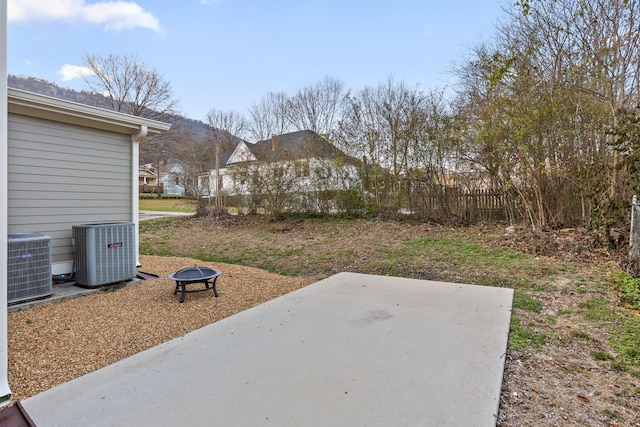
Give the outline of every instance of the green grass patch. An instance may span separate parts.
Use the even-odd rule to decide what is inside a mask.
[[[608,409],[604,409],[603,412],[603,414],[614,420],[621,421],[623,420],[623,416],[619,412],[612,410]]]
[[[582,340],[589,341],[591,340],[591,336],[587,333],[588,332],[575,330],[571,332],[571,337]]]
[[[612,348],[618,355],[615,363],[611,366],[618,370],[629,370],[629,366],[640,367],[640,316],[616,306],[606,299],[600,298],[594,298],[583,302],[579,305],[586,319],[598,326],[604,328],[609,331],[610,335],[608,341]]]
[[[544,336],[536,333],[530,329],[522,325],[519,318],[513,314],[511,318],[509,337],[508,340],[508,347],[513,350],[524,351],[528,351],[532,349],[540,349],[545,340]]]
[[[591,356],[595,359],[601,361],[614,360],[614,356],[606,352],[593,350],[595,351],[590,351]]]
[[[163,238],[172,238],[177,233],[176,229],[179,229],[176,222],[181,220],[181,218],[159,218],[148,221],[141,221],[139,225],[139,229],[141,233],[144,232],[153,233],[154,239]]]
[[[614,308],[609,300],[601,298],[594,298],[580,303],[579,308],[583,310],[583,314],[587,320],[598,323],[599,325],[603,325],[606,322],[614,320],[617,318]]]
[[[520,268],[530,268],[534,261],[532,257],[511,250],[493,249],[487,249],[477,244],[455,240],[439,239],[429,237],[405,242],[407,252],[416,255],[424,254],[427,250],[435,261],[445,261],[460,266],[470,262],[483,267],[490,266],[495,269],[509,268],[517,265]]]
[[[401,247],[394,246],[380,249],[380,253],[385,256],[381,259],[377,259],[374,268],[377,270],[386,268],[397,274],[409,274],[414,273],[413,277],[423,277],[437,271],[440,279],[489,286],[520,288],[532,288],[535,284],[533,278],[539,278],[551,274],[550,270],[540,262],[531,256],[510,250],[496,249],[488,249],[478,244],[450,238],[438,238],[427,237],[418,239],[407,240]],[[428,262],[429,270],[425,272],[425,262]]]
[[[633,314],[628,314],[622,318],[620,326],[612,329],[614,337],[609,340],[613,348],[618,352],[620,361],[632,365],[636,367],[640,367],[640,316]]]
[[[617,291],[621,303],[626,306],[633,309],[640,309],[640,278],[634,278],[625,272],[617,271],[611,275],[611,279]]]
[[[197,205],[195,201],[191,199],[181,198],[141,198],[139,201],[139,209],[142,210],[161,211],[172,212],[196,212]]]
[[[520,309],[533,311],[537,313],[541,313],[543,308],[543,304],[538,300],[532,297],[527,291],[516,289],[513,296],[513,307]]]

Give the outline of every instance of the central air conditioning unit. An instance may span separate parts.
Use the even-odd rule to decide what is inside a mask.
[[[75,283],[80,286],[93,287],[134,279],[137,274],[137,267],[135,233],[135,223],[103,223],[101,224],[85,224],[72,226],[72,232],[75,248],[74,263]]]
[[[7,291],[7,303],[9,304],[47,297],[52,294],[52,262],[51,237],[40,233],[18,233],[8,235]]]

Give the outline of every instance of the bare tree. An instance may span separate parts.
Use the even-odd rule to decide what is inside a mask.
[[[283,92],[270,92],[261,98],[259,102],[252,105],[249,111],[251,119],[247,127],[248,132],[253,139],[257,141],[269,139],[272,135],[278,135],[286,133],[293,130],[288,119],[286,112],[288,101],[287,95]]]
[[[211,130],[213,139],[215,146],[215,182],[214,186],[215,190],[215,211],[216,215],[221,213],[224,207],[223,191],[222,186],[222,178],[220,175],[220,157],[221,147],[230,145],[239,140],[243,136],[246,129],[246,121],[244,116],[232,111],[223,111],[212,109],[207,113],[207,122]]]
[[[206,182],[201,182],[201,177],[206,174],[208,180],[210,168],[213,161],[213,155],[214,151],[211,146],[211,141],[203,140],[199,140],[189,144],[175,155],[181,162],[183,169],[183,173],[185,189],[187,193],[196,199],[197,203],[197,214],[202,216],[207,214],[207,208],[210,198],[210,185]]]
[[[102,94],[109,99],[113,110],[147,118],[156,119],[165,114],[175,113],[177,102],[174,97],[171,85],[154,69],[150,69],[136,57],[127,55],[121,56],[111,55],[104,57],[88,54],[84,54],[85,66],[93,72],[84,76],[85,83],[93,91]]]
[[[365,188],[375,196],[377,204],[386,204],[398,195],[396,183],[412,169],[425,167],[424,156],[428,147],[438,140],[433,133],[436,128],[429,128],[430,121],[435,118],[436,112],[441,115],[437,92],[426,94],[417,87],[409,87],[403,82],[390,77],[375,87],[366,87],[347,98],[338,129],[333,138],[336,143],[347,153],[363,160],[361,174],[365,181]]]
[[[174,97],[171,84],[167,81],[154,69],[150,69],[136,57],[127,55],[121,56],[111,55],[104,57],[88,54],[84,54],[85,66],[93,72],[83,76],[86,84],[92,91],[99,93],[109,100],[110,106],[113,110],[151,119],[166,119],[168,115],[176,113],[177,101]],[[167,151],[172,139],[170,131],[159,136],[145,140],[141,146],[142,158],[153,158],[157,166],[158,179],[160,179],[160,169],[161,161],[166,159]]]
[[[286,113],[289,120],[294,128],[298,130],[311,130],[319,134],[328,135],[334,130],[340,117],[341,109],[343,101],[347,93],[345,92],[344,85],[340,80],[330,77],[326,77],[315,85],[307,86],[299,90],[288,100]]]

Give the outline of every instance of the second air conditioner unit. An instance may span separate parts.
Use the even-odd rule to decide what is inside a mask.
[[[98,224],[89,224],[73,225],[72,232],[75,247],[74,264],[75,281],[78,286],[94,287],[129,280],[135,278],[137,274],[137,267],[135,233],[135,223],[102,223]]]
[[[18,233],[8,235],[7,291],[7,303],[11,304],[46,297],[52,294],[52,252],[51,237],[40,233]]]

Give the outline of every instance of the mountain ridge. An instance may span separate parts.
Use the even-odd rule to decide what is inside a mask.
[[[177,114],[162,114],[158,120],[172,124],[171,129],[163,134],[148,141],[140,146],[140,160],[141,164],[156,162],[167,159],[174,156],[193,142],[213,139],[211,129],[206,123]],[[7,82],[8,87],[27,91],[43,95],[91,106],[112,110],[111,103],[108,98],[97,92],[81,91],[61,87],[42,78],[8,75]]]
[[[108,98],[99,93],[85,90],[77,91],[73,89],[61,87],[54,83],[41,78],[28,76],[18,76],[9,74],[7,81],[8,87],[27,91],[83,104],[111,110],[111,104]],[[208,125],[201,121],[189,118],[179,114],[165,114],[161,121],[165,121],[172,124],[172,127],[177,127],[180,131],[190,133],[201,138],[205,138],[210,136],[210,130]]]

